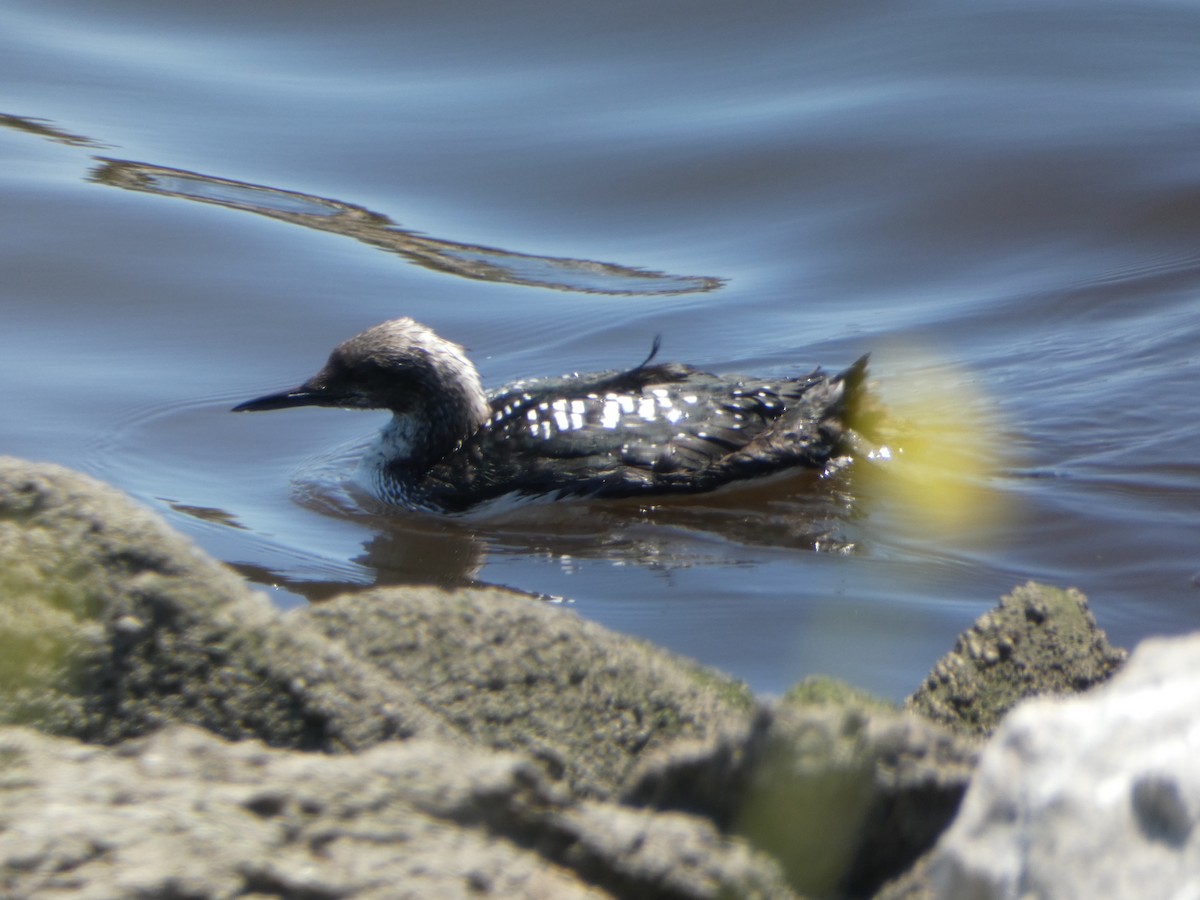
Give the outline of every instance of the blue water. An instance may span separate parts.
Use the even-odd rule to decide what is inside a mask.
[[[536,3],[167,4],[0,1],[0,274],[5,308],[0,344],[0,451],[79,467],[127,490],[288,606],[371,583],[499,584],[564,599],[580,614],[726,669],[769,692],[818,671],[900,698],[997,595],[1030,577],[1082,588],[1115,642],[1200,628],[1200,423],[1195,400],[1200,323],[1200,6],[1163,2],[972,4],[609,3],[599,7]],[[761,488],[659,504],[581,504],[483,522],[364,516],[341,491],[342,475],[380,417],[320,410],[233,417],[229,406],[311,375],[336,341],[395,315],[412,315],[469,348],[489,386],[523,377],[636,364],[660,332],[664,356],[719,370],[783,374],[821,364],[836,368],[871,350],[874,391],[898,410],[920,392],[914,423],[957,418],[963,432],[933,430],[949,461],[965,456],[965,516],[951,527],[932,519],[921,498],[890,491],[888,469],[864,464],[827,481],[803,475]]]

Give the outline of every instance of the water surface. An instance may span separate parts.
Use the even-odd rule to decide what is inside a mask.
[[[1200,324],[1199,8],[1172,2],[965,4],[608,3],[601,7],[455,2],[418,7],[380,3],[189,5],[0,1],[0,261],[6,310],[0,336],[0,451],[75,466],[127,490],[288,606],[373,583],[501,584],[568,601],[580,614],[720,666],[770,692],[814,671],[836,674],[891,697],[906,695],[960,631],[1010,587],[1030,577],[1083,588],[1114,641],[1199,627],[1197,350]],[[937,431],[948,454],[983,460],[961,478],[968,514],[946,528],[866,463],[824,480],[805,472],[765,486],[655,504],[568,504],[483,521],[364,515],[338,485],[379,416],[321,410],[233,417],[230,405],[311,375],[336,341],[395,315],[411,315],[468,347],[490,387],[522,377],[634,365],[661,332],[664,358],[769,375],[844,365],[871,350],[874,389],[895,407],[924,390],[913,419],[966,422],[967,432]]]

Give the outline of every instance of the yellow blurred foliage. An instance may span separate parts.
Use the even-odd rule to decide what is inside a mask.
[[[888,382],[870,386],[882,408],[873,412],[857,454],[863,462],[868,493],[898,507],[914,526],[949,533],[992,523],[1010,516],[1009,502],[996,485],[997,475],[1011,464],[1010,439],[992,400],[967,371],[937,359],[925,352],[906,349],[888,353]]]

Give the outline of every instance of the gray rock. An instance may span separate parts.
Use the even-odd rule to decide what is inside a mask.
[[[384,589],[346,596],[298,611],[295,620],[349,649],[388,679],[408,686],[426,707],[474,744],[529,755],[583,796],[611,796],[641,754],[681,739],[700,738],[730,725],[736,727],[750,719],[756,702],[744,685],[639,640],[614,633],[565,610],[498,590],[459,591]]]
[[[1107,680],[1125,662],[1126,651],[1111,646],[1093,618],[1084,595],[1075,589],[1063,590],[1030,582],[1002,598],[1000,605],[979,618],[957,641],[953,651],[938,662],[922,686],[908,700],[909,709],[967,734],[989,735],[1008,711],[1024,698],[1054,694],[1066,695],[1078,693]]]
[[[739,833],[777,858],[792,886],[816,894],[865,895],[909,865],[932,841],[959,802],[976,744],[828,682],[805,684],[774,707],[764,707],[739,683],[635,639],[616,635],[563,609],[498,590],[375,590],[286,614],[111,487],[57,467],[0,458],[0,723],[30,724],[47,733],[122,745],[114,751],[83,747],[15,731],[8,757],[0,748],[0,781],[21,811],[0,834],[16,895],[111,896],[138,892],[143,870],[150,895],[208,897],[225,890],[301,896],[373,896],[376,869],[391,878],[437,877],[421,891],[561,896],[596,890],[617,896],[789,896],[776,866],[725,833]],[[1123,657],[1102,639],[1080,595],[1028,585],[977,624],[912,701],[913,708],[972,733],[985,731],[1018,697],[1032,691],[1080,689],[1106,677]],[[1145,777],[1130,794],[1145,831],[1161,842],[1189,843],[1193,808],[1188,790],[1168,778]],[[250,742],[231,746],[185,729],[130,742],[171,723],[191,723],[224,737],[298,750],[359,753],[353,760],[268,751]],[[321,810],[352,819],[375,804],[407,810],[402,818],[344,833]],[[69,791],[96,814],[81,838],[55,842],[53,828],[70,835]],[[263,789],[251,801],[231,800],[207,818],[204,779],[238,797],[250,782]],[[44,751],[59,770],[20,787],[31,760]],[[132,845],[140,839],[177,868],[156,870]],[[168,843],[177,831],[201,849],[191,853]],[[132,843],[104,842],[109,828]],[[144,794],[131,772],[155,787]],[[363,782],[350,779],[364,758]]]
[[[53,743],[57,771],[5,806],[20,810],[0,839],[42,838],[41,850],[21,843],[12,857],[11,893],[46,896],[52,883],[70,897],[137,894],[145,877],[149,895],[225,896],[221,890],[318,897],[376,890],[371,872],[382,866],[392,890],[427,870],[447,879],[413,894],[447,896],[469,889],[503,895],[572,896],[596,886],[624,897],[791,896],[774,864],[693,817],[583,801],[612,794],[641,754],[682,738],[700,738],[752,716],[755,703],[743,685],[633,639],[617,636],[566,611],[500,591],[377,591],[285,615],[150,514],[99,482],[57,467],[0,459],[0,715],[0,719],[86,740],[121,743],[117,752]],[[306,750],[375,751],[448,804],[435,825],[364,826],[364,833],[409,836],[388,845],[389,869],[364,841],[345,837],[331,824],[305,825],[324,806],[304,786],[333,785],[333,799],[352,794],[360,807],[390,806],[395,772],[354,785],[346,780],[371,753],[346,761],[233,747],[185,731],[130,741],[174,721],[193,723],[220,735]],[[82,814],[89,779],[123,784],[101,798],[82,838],[61,841],[52,835],[73,805]],[[457,765],[469,779],[499,765],[513,784],[533,784],[525,793],[463,788],[444,774]],[[219,804],[209,787],[227,778],[262,788],[247,808]],[[490,864],[480,838],[454,834],[456,827],[481,832],[506,852],[526,847],[530,860]],[[247,831],[256,816],[274,822],[271,840]],[[160,762],[162,778],[146,793],[136,786]],[[321,867],[331,847],[350,847],[329,871]],[[487,749],[519,749],[525,757],[488,757]],[[103,768],[132,758],[124,778]],[[282,772],[282,788],[271,788],[267,770]],[[133,809],[139,825],[118,841]],[[34,826],[42,807],[56,815]],[[334,803],[341,818],[358,814]],[[59,802],[47,795],[63,784]],[[417,741],[395,747],[392,737]],[[563,782],[548,788],[546,774]]]
[[[0,729],[0,895],[15,900],[38,898],[185,897],[197,900],[251,896],[322,898],[464,898],[485,896],[547,898],[785,898],[794,896],[771,861],[692,816],[641,812],[598,802],[573,800],[529,762],[511,754],[483,753],[424,739],[382,745],[352,757],[272,750],[253,740],[232,744],[189,726],[171,726],[154,735],[106,749],[11,728]]]
[[[1107,685],[1075,699],[1027,701],[1009,715],[984,753],[957,820],[940,842],[931,866],[936,896],[968,900],[1027,897],[1082,898],[1200,897],[1200,729],[1200,634],[1183,638],[1148,640],[1140,645],[1122,671]]]

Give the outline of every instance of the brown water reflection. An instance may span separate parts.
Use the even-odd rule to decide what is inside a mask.
[[[490,518],[437,516],[393,510],[388,514],[355,516],[373,535],[362,544],[362,553],[350,560],[362,578],[346,579],[343,568],[330,559],[330,579],[314,578],[311,570],[297,577],[249,564],[233,564],[246,577],[262,586],[282,588],[315,602],[340,592],[378,586],[430,585],[449,588],[490,583],[480,575],[491,558],[508,555],[549,560],[569,566],[571,560],[593,560],[662,572],[707,565],[736,566],[765,549],[849,555],[860,550],[846,526],[859,516],[853,472],[846,470],[827,478],[803,470],[759,484],[740,485],[739,490],[673,498],[665,505],[636,500],[568,503],[534,502]],[[320,512],[331,513],[314,497],[306,504]],[[189,509],[175,505],[175,510],[193,515]],[[215,522],[210,510],[203,518]],[[346,517],[344,506],[335,514]]]
[[[320,231],[340,234],[401,257],[427,269],[470,279],[583,293],[629,296],[642,295],[666,296],[713,291],[725,284],[725,279],[712,276],[682,276],[593,260],[541,256],[430,237],[401,227],[387,216],[344,201],[142,162],[96,157],[98,164],[88,176],[88,181],[130,190],[195,201],[257,214]],[[103,148],[111,145],[60,128],[48,119],[0,113],[0,125],[75,147]]]
[[[22,116],[0,113],[0,127],[8,127],[44,138],[54,142],[76,147],[105,148],[107,145],[82,135],[72,133],[59,128],[48,119]]]
[[[100,158],[89,179],[96,183],[246,211],[325,232],[333,232],[398,255],[415,264],[439,272],[477,280],[554,289],[563,291],[617,295],[670,295],[712,291],[722,286],[724,280],[709,276],[678,276],[614,264],[581,259],[544,257],[430,237],[399,227],[387,216],[353,204],[312,195],[139,162]]]

